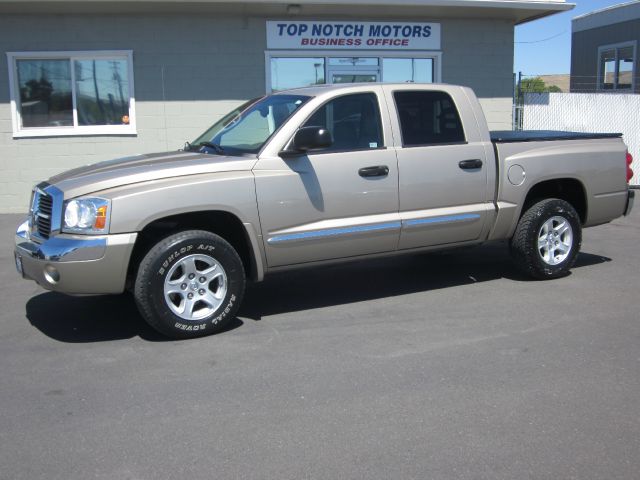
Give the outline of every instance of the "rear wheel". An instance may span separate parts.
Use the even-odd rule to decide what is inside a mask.
[[[556,199],[547,199],[534,204],[522,215],[510,244],[512,256],[517,266],[525,273],[537,279],[548,279],[560,277],[566,275],[575,262],[581,246],[581,225],[579,217],[573,206],[564,200]]]
[[[245,287],[245,276],[241,259],[231,245],[219,236],[206,231],[192,230],[178,233],[163,239],[150,250],[141,262],[136,279],[134,293],[137,305],[145,320],[160,333],[173,338],[191,338],[213,334],[225,329],[234,318],[243,296]]]

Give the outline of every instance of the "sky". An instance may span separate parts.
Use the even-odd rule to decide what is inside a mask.
[[[570,70],[571,44],[571,18],[613,5],[627,2],[630,0],[567,0],[567,3],[575,3],[576,7],[574,9],[521,25],[515,27],[515,43],[514,72],[521,72],[525,75],[568,74]]]

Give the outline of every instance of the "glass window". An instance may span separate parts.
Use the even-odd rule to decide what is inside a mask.
[[[352,66],[379,66],[379,59],[374,57],[333,57],[329,59],[329,66],[345,66],[347,67]]]
[[[403,146],[413,146],[456,143],[464,142],[465,138],[460,118],[454,103],[449,95],[443,92],[433,91],[396,91],[394,95],[401,127]]]
[[[135,133],[133,86],[131,67],[131,52],[114,52],[24,53],[9,53],[9,64],[13,79],[11,93],[15,106],[13,125],[14,136],[37,136],[115,134]]]
[[[22,128],[34,127],[73,126],[73,108],[70,66],[67,60],[17,60],[17,71]]]
[[[311,97],[296,95],[273,95],[247,102],[223,117],[192,143],[187,145],[186,149],[234,155],[248,153],[257,153],[277,129],[303,104]]]
[[[295,57],[287,58],[273,57],[271,60],[271,87],[273,91],[285,90],[325,83],[325,62],[324,58],[299,58]]]
[[[382,133],[380,113],[376,94],[370,93],[362,93],[342,96],[329,101],[314,113],[306,122],[304,126],[319,126],[328,129],[332,135],[333,144],[328,150],[356,150],[380,148],[384,146]]]
[[[616,64],[615,59],[615,50],[611,50],[602,52],[601,57],[602,86],[602,88],[607,89],[613,89],[615,82],[615,68]]]
[[[599,50],[599,88],[605,90],[628,90],[633,88],[635,67],[635,46],[627,44],[618,46],[608,46]]]
[[[127,70],[127,61],[124,59],[74,60],[76,91],[76,100],[78,120],[78,125],[117,125],[129,123],[129,86]]]
[[[632,79],[634,63],[633,46],[619,49],[617,59],[618,63],[617,67],[618,71],[618,80],[617,89],[632,89]]]
[[[433,59],[429,58],[383,58],[383,81],[391,83],[403,83],[407,82],[416,83],[433,83]]]
[[[378,82],[378,75],[374,73],[370,74],[364,73],[349,74],[347,73],[340,73],[336,74],[332,74],[332,83],[336,84],[343,83],[363,83]]]

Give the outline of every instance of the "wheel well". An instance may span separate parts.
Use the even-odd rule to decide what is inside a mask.
[[[129,263],[127,278],[127,287],[131,288],[136,277],[138,267],[143,258],[150,249],[162,239],[175,233],[186,230],[205,230],[220,236],[232,245],[237,252],[241,259],[247,276],[253,278],[255,269],[251,246],[244,227],[240,219],[231,213],[223,211],[204,211],[200,212],[192,212],[170,216],[155,220],[144,227],[137,237]]]
[[[534,204],[544,199],[551,198],[556,198],[564,200],[571,204],[575,209],[579,216],[581,223],[585,224],[587,213],[587,209],[586,194],[583,186],[579,180],[567,178],[565,179],[557,179],[545,181],[537,184],[530,189],[525,199],[521,213],[521,216]]]

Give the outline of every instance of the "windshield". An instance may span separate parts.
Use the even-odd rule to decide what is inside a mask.
[[[311,97],[298,95],[271,95],[247,102],[225,116],[211,127],[193,142],[185,148],[189,150],[199,150],[207,152],[230,154],[257,153],[276,130],[303,104]]]

